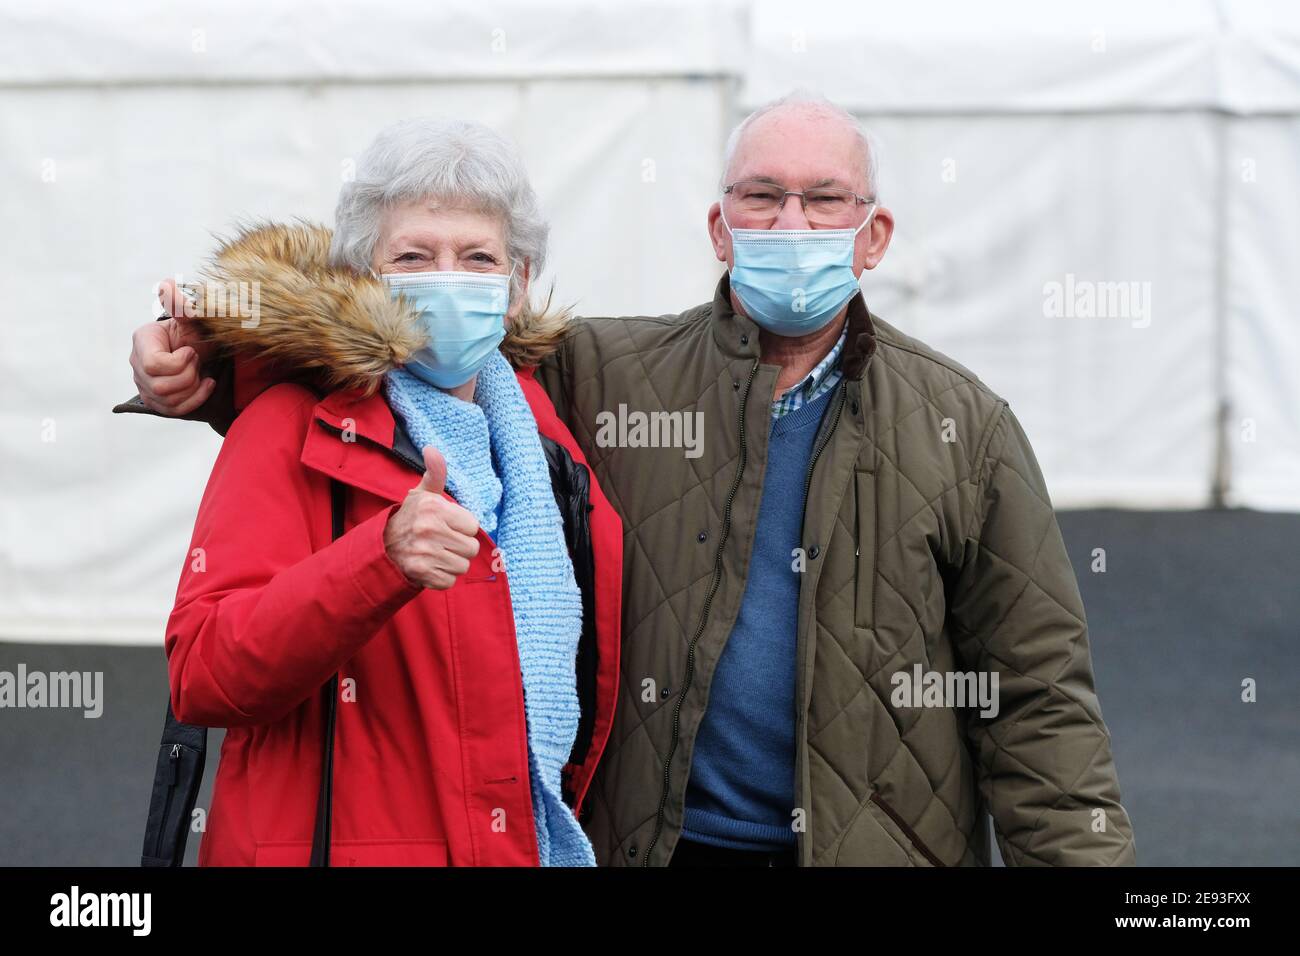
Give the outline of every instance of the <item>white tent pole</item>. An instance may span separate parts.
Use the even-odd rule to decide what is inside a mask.
[[[1231,480],[1231,454],[1229,435],[1231,404],[1228,381],[1229,376],[1227,351],[1228,267],[1227,263],[1229,214],[1229,135],[1232,116],[1221,104],[1211,109],[1215,139],[1215,261],[1213,334],[1214,338],[1214,444],[1213,473],[1210,494],[1210,507],[1217,509],[1225,507]],[[1230,27],[1222,3],[1216,3],[1214,9],[1216,24],[1216,46],[1220,51]]]

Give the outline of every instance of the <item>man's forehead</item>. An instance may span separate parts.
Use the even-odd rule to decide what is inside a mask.
[[[817,111],[783,110],[757,117],[743,132],[736,147],[729,176],[729,181],[756,180],[808,189],[820,185],[858,188],[865,185],[865,148],[859,133],[840,117]]]
[[[806,189],[827,186],[834,186],[852,189],[855,184],[852,178],[846,179],[839,176],[823,176],[810,179],[806,177],[796,177],[797,181],[788,175],[783,176],[775,173],[756,173],[736,175],[736,181],[746,181],[772,184],[782,186],[795,186]]]
[[[861,153],[832,157],[814,150],[777,155],[757,151],[746,154],[738,150],[727,178],[727,182],[750,181],[769,183],[791,189],[805,189],[823,186],[831,186],[859,191],[866,187],[864,165]]]

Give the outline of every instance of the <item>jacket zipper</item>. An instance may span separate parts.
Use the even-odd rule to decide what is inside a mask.
[[[423,474],[425,469],[422,461],[418,462],[411,457],[394,448],[368,438],[361,436],[366,442],[382,450],[398,460],[410,466],[419,473]],[[342,429],[317,417],[316,422],[332,433],[339,435],[344,434]],[[521,683],[520,688],[522,700],[524,693]],[[515,782],[517,778],[511,777],[509,782]],[[500,781],[488,781],[491,782],[502,782]]]
[[[326,725],[322,732],[322,737],[329,736],[330,746],[327,754],[322,745],[322,780],[329,774],[329,798],[325,807],[326,833],[329,835],[323,846],[323,867],[330,867],[335,834],[332,815],[334,798],[333,787],[334,770],[336,766],[335,756],[337,749],[337,710],[339,690],[339,671],[330,676],[328,684],[332,700],[324,707],[324,720]],[[414,462],[405,455],[391,448],[363,436],[359,436],[369,444],[381,449],[405,463],[414,466]],[[318,417],[314,420],[329,432],[340,436],[344,436],[344,430]],[[335,708],[333,733],[328,726],[330,715],[329,709],[331,705]],[[416,470],[423,470],[421,464]],[[332,481],[342,481],[334,477]]]
[[[841,417],[845,398],[846,388],[845,380],[841,379],[837,387],[837,398],[834,416],[820,443],[816,446],[807,471],[803,499],[803,507],[805,516],[814,468],[824,448],[828,445]]]
[[[169,774],[168,787],[155,848],[154,856],[158,857],[161,852],[163,840],[167,830],[167,823],[173,798],[177,786],[180,755],[180,744],[173,744],[168,758]]]
[[[654,833],[644,853],[640,867],[648,867],[650,856],[660,837],[664,822],[664,814],[670,786],[670,767],[679,739],[681,709],[693,679],[696,646],[706,627],[713,599],[720,585],[723,549],[729,534],[732,505],[744,471],[747,455],[745,432],[745,415],[748,397],[760,362],[755,358],[741,398],[739,409],[739,461],[736,474],[726,500],[722,525],[716,550],[713,576],[696,631],[688,646],[686,673],[674,709],[670,746],[664,762],[663,784]]]
[[[878,790],[873,786],[869,799],[877,805],[899,828],[916,849],[935,867],[946,867],[945,863],[923,842],[913,829],[903,819],[879,794]]]
[[[800,543],[804,545],[803,536],[809,495],[815,466],[821,454],[835,432],[842,414],[846,391],[846,380],[842,379],[836,387],[837,394],[834,414],[829,427],[819,436],[820,440],[816,444],[806,475],[802,506],[802,513],[800,537]],[[797,688],[798,698],[795,715],[796,727],[796,748],[802,731],[803,721],[803,683],[801,680]],[[809,821],[807,812],[803,823],[805,828],[799,835],[799,844],[803,843],[803,833],[807,832]],[[802,660],[802,643],[797,640],[796,645]]]

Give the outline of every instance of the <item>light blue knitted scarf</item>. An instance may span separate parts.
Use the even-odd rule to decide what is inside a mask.
[[[524,688],[531,792],[541,866],[595,866],[593,848],[561,796],[561,770],[568,760],[580,720],[575,675],[577,648],[582,625],[582,606],[535,419],[510,364],[498,351],[479,372],[473,403],[462,401],[400,368],[389,372],[384,383],[388,402],[417,448],[433,444],[447,459],[447,491],[474,516],[495,542],[506,567]]]

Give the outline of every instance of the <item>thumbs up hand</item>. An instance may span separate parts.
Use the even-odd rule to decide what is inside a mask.
[[[442,454],[432,446],[425,446],[423,453],[426,470],[420,481],[409,492],[401,507],[390,517],[385,530],[385,547],[389,557],[411,583],[422,587],[443,590],[453,586],[457,578],[469,569],[470,561],[479,551],[479,543],[476,537],[479,526],[474,516],[463,507],[445,497],[446,463]]]
[[[423,490],[436,495],[442,495],[445,489],[447,469],[444,456],[437,449],[430,445],[423,448],[423,456],[426,470],[421,480],[413,490]]]

